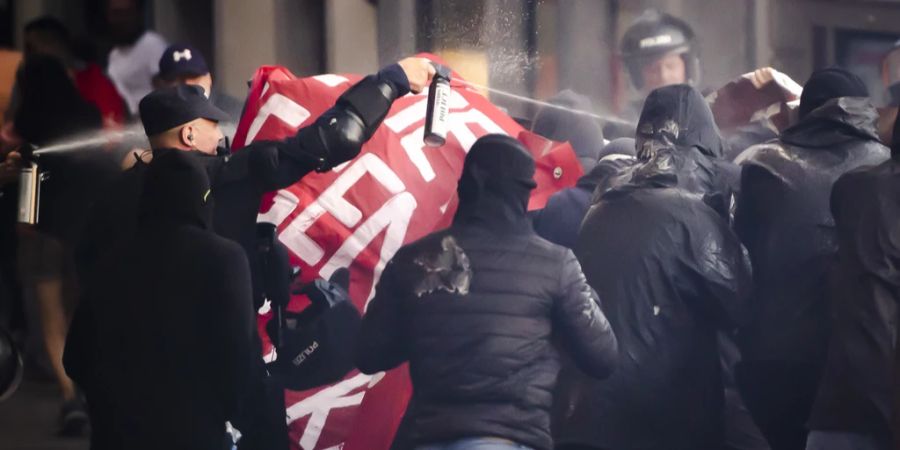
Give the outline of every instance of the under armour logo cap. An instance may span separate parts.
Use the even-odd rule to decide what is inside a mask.
[[[191,51],[189,48],[180,52],[178,51],[173,52],[173,58],[176,63],[180,61],[182,58],[188,60],[192,59]]]
[[[166,49],[159,61],[159,76],[166,80],[173,80],[180,77],[194,77],[203,75],[210,72],[202,53],[192,46],[184,44],[173,44]]]

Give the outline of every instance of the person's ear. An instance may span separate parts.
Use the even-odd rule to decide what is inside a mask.
[[[191,125],[187,125],[181,128],[180,137],[183,145],[193,148],[194,146],[194,142],[195,138],[194,133],[194,127]]]

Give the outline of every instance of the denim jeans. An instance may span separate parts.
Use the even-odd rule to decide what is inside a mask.
[[[816,431],[814,430],[809,433],[806,448],[806,450],[889,450],[890,446],[875,437],[868,435],[848,432],[826,431]]]
[[[466,438],[453,441],[417,446],[415,450],[532,450],[530,448],[502,438],[482,437],[477,438]]]

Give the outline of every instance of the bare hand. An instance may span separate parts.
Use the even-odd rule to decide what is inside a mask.
[[[412,92],[417,93],[421,92],[424,88],[428,86],[436,72],[435,68],[429,59],[424,58],[410,57],[397,62],[405,73],[409,82],[410,88]]]
[[[756,89],[760,89],[769,83],[774,79],[774,70],[770,67],[766,67],[755,70],[752,74],[750,78],[752,83]]]

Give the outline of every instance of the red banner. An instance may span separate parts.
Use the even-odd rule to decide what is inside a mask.
[[[311,173],[289,188],[267,195],[258,220],[277,224],[280,240],[288,247],[293,263],[300,267],[303,279],[328,278],[337,268],[350,267],[351,274],[350,295],[357,306],[363,310],[384,267],[401,246],[449,225],[456,208],[456,187],[466,153],[477,138],[490,132],[516,136],[534,154],[538,167],[535,190],[528,208],[542,208],[548,196],[561,188],[572,186],[583,173],[569,144],[558,144],[530,134],[478,93],[454,82],[450,103],[450,128],[445,146],[431,149],[423,144],[423,127],[428,92],[397,99],[386,119],[357,157],[327,173]],[[303,392],[286,391],[287,415],[294,449],[387,450],[409,399],[410,388],[405,366],[385,374],[369,376],[354,371],[337,384]],[[254,77],[244,113],[235,136],[236,150],[254,141],[282,139],[311,123],[360,77],[355,75],[326,75],[297,79],[285,68],[268,66],[260,68]],[[259,326],[268,359],[274,355],[263,328],[270,314],[261,310]],[[291,309],[304,307],[302,299],[293,299]]]

